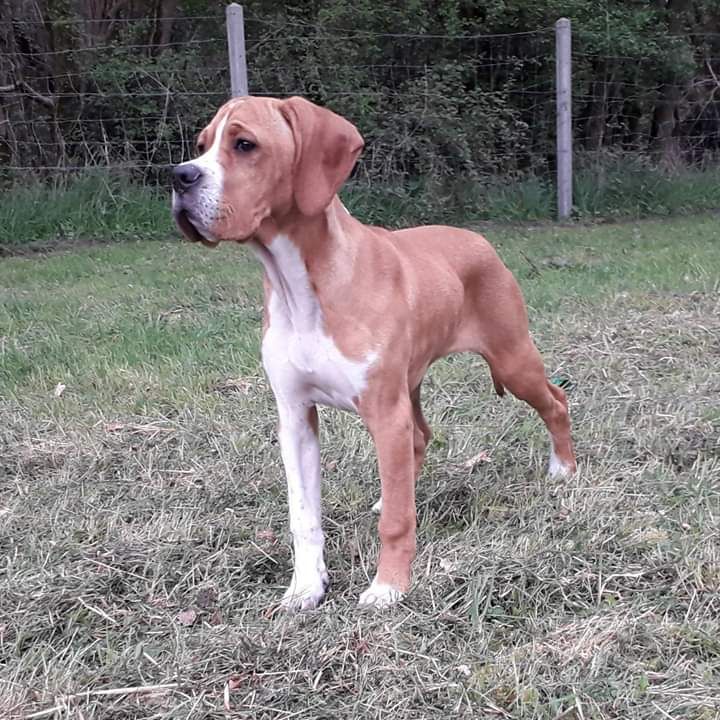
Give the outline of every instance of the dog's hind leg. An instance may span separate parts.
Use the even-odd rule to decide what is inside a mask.
[[[552,447],[549,465],[549,473],[553,476],[569,476],[577,469],[571,434],[567,400],[563,390],[548,381],[541,357],[531,338],[527,335],[523,340],[510,347],[487,349],[482,353],[490,367],[496,389],[500,386],[508,389],[513,395],[531,405],[539,414],[547,427],[551,439]]]
[[[467,291],[464,319],[454,346],[459,350],[470,350],[483,356],[489,366],[496,392],[502,396],[505,389],[534,408],[542,418],[550,435],[552,446],[549,467],[550,475],[571,475],[576,468],[567,403],[564,391],[547,380],[542,359],[529,333],[527,312],[521,290],[512,275],[504,267],[498,275],[477,284],[472,293]]]

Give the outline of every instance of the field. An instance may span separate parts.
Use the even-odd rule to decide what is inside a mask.
[[[124,718],[531,718],[577,720],[600,718],[720,719],[720,229],[717,217],[699,217],[595,226],[486,227],[486,234],[519,278],[529,303],[533,332],[552,375],[567,381],[580,469],[570,481],[545,479],[548,444],[539,420],[520,402],[495,397],[483,361],[462,355],[435,364],[425,385],[425,407],[434,437],[418,488],[419,549],[413,589],[401,606],[385,612],[359,611],[355,602],[374,571],[376,517],[370,511],[379,487],[372,448],[356,417],[323,410],[322,428],[327,554],[333,588],[319,610],[289,616],[274,608],[291,573],[284,481],[277,445],[273,402],[259,363],[260,271],[248,252],[236,246],[210,251],[173,240],[88,246],[2,259],[0,275],[0,718]]]

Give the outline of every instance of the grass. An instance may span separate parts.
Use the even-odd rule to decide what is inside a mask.
[[[132,182],[129,178],[101,171],[88,173],[67,179],[58,178],[55,183],[46,185],[36,182],[3,189],[3,201],[0,205],[0,253],[8,254],[28,246],[39,249],[60,244],[115,241],[167,237],[172,228],[167,210],[168,202],[167,192]]]
[[[144,239],[164,239],[175,233],[168,211],[168,187],[161,182],[156,186],[141,186],[123,174],[99,171],[64,179],[60,178],[50,185],[35,183],[7,188],[0,209],[0,254],[12,254],[25,249],[41,249],[61,245]],[[553,219],[557,211],[552,178],[530,176],[522,179],[473,182],[463,178],[456,182],[409,183],[405,186],[388,187],[358,182],[349,185],[343,192],[343,200],[353,213],[371,223],[394,227],[436,222],[460,224],[474,221],[526,222]],[[720,207],[720,172],[714,169],[685,169],[667,173],[654,167],[645,159],[634,156],[587,158],[578,155],[574,192],[574,217],[584,221],[671,216],[709,211]]]
[[[374,571],[376,519],[369,510],[379,490],[372,448],[356,417],[323,411],[324,505],[332,591],[320,610],[288,616],[273,611],[291,569],[283,475],[276,443],[274,406],[259,364],[260,274],[249,254],[235,246],[209,251],[176,241],[124,243],[4,259],[0,270],[0,718],[59,717],[101,720],[120,718],[575,718],[708,720],[720,717],[720,343],[720,240],[715,218],[692,218],[590,227],[491,228],[487,234],[521,281],[531,310],[533,330],[550,372],[572,380],[570,399],[581,472],[569,481],[546,480],[547,441],[538,420],[519,402],[494,398],[485,365],[470,355],[437,362],[425,383],[426,413],[435,434],[418,488],[419,551],[413,589],[401,606],[381,614],[357,610],[356,601]]]

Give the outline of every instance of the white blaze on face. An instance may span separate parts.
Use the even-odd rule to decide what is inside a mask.
[[[180,204],[189,213],[191,221],[202,234],[212,240],[214,239],[211,229],[218,217],[218,211],[223,191],[224,170],[220,162],[220,150],[225,125],[229,115],[229,111],[218,124],[212,144],[208,150],[198,158],[183,163],[179,166],[192,165],[198,168],[203,175],[197,186],[184,195],[181,201],[174,192],[173,201],[176,206]]]

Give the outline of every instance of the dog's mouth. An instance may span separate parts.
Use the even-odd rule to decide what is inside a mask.
[[[191,240],[202,244],[208,247],[214,247],[218,245],[218,241],[208,238],[201,233],[192,221],[189,212],[183,208],[175,212],[175,220],[179,228],[186,237]]]

